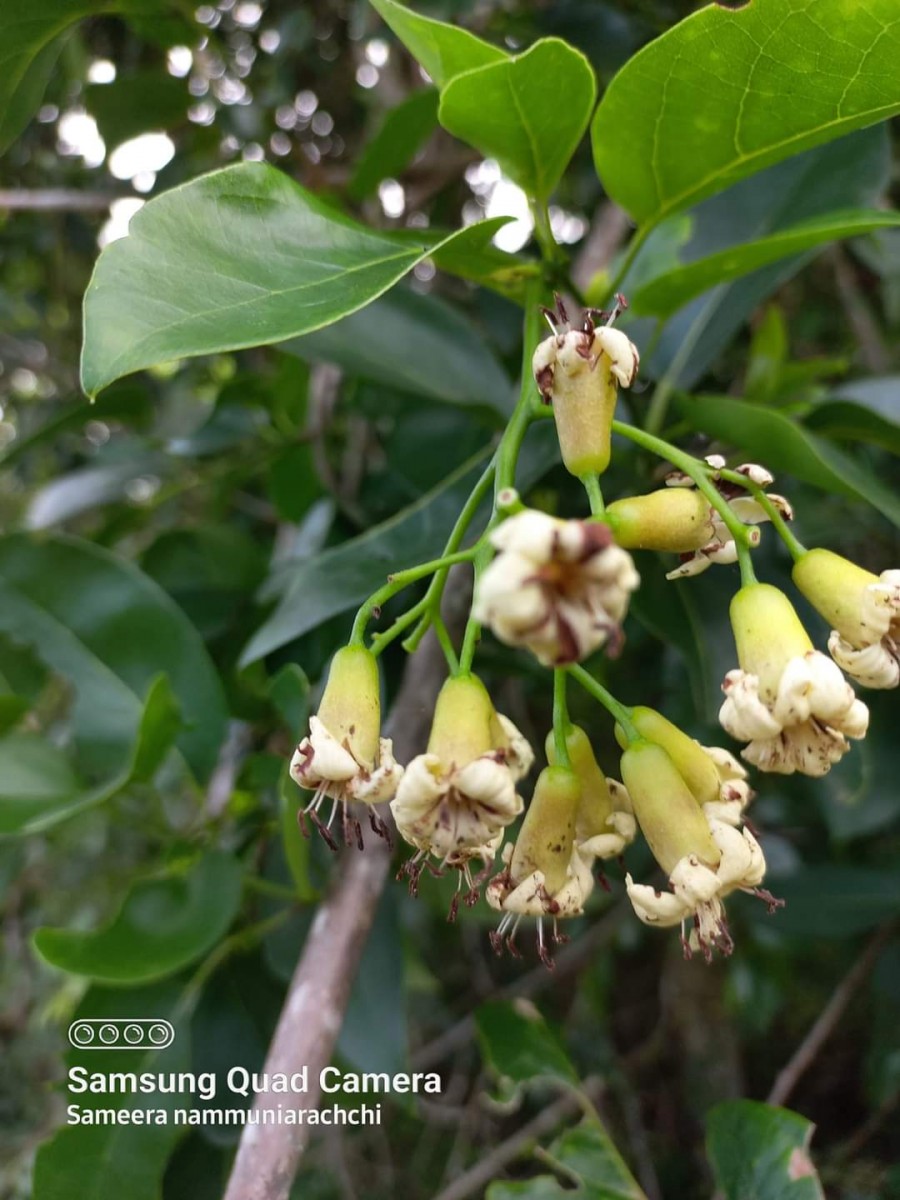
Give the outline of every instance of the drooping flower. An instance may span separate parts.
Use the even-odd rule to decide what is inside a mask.
[[[752,833],[712,816],[700,806],[669,755],[660,745],[642,741],[631,744],[623,754],[621,770],[639,825],[658,864],[668,876],[670,891],[663,891],[650,885],[635,883],[630,873],[626,877],[626,890],[636,914],[645,924],[666,927],[680,925],[685,954],[699,949],[709,962],[715,949],[726,955],[734,948],[721,901],[737,888],[760,896],[772,909],[778,902],[759,888],[765,873],[764,855]]]
[[[332,661],[326,686],[316,715],[310,717],[308,735],[301,740],[294,753],[289,768],[292,778],[302,787],[313,791],[314,796],[305,810],[331,847],[338,848],[329,831],[336,811],[340,805],[344,840],[348,845],[354,840],[362,848],[361,824],[352,817],[349,806],[354,800],[372,806],[385,802],[393,796],[404,770],[393,758],[391,740],[380,737],[380,700],[377,661],[369,650],[359,645],[349,645],[338,651]],[[327,823],[320,819],[319,810],[326,797],[334,802]],[[370,820],[376,832],[386,837],[386,828],[374,812],[370,810]]]
[[[656,710],[642,705],[631,709],[631,722],[642,738],[662,747],[667,753],[698,804],[704,809],[708,816],[738,827],[745,809],[755,795],[747,781],[748,772],[729,751],[718,747],[704,747]],[[621,727],[616,726],[616,735],[623,749],[627,748],[627,739]]]
[[[879,577],[829,550],[815,549],[808,552],[794,564],[793,579],[797,587],[817,610],[833,627],[827,645],[834,661],[851,677],[863,686],[881,689],[897,687],[900,682],[900,569],[886,570]]]
[[[593,521],[561,520],[535,510],[526,510],[505,520],[491,535],[491,542],[499,553],[478,580],[473,608],[475,619],[489,626],[498,638],[509,645],[529,647],[543,665],[555,666],[580,660],[608,642],[614,650],[621,644],[621,626],[631,594],[641,582],[629,553],[614,544],[608,526]]]
[[[731,564],[737,562],[737,547],[731,534],[718,512],[710,505],[708,513],[713,529],[708,541],[692,551],[681,551],[683,560],[679,566],[666,575],[669,580],[700,574],[714,564]],[[734,515],[742,524],[755,526],[771,519],[768,513],[754,497],[743,492],[739,485],[720,479],[717,474],[725,465],[725,459],[718,455],[710,455],[705,460],[713,469],[712,482],[727,501]],[[757,464],[742,464],[734,469],[760,487],[768,487],[775,480],[765,468]],[[696,487],[694,481],[682,471],[675,471],[666,477],[666,486],[678,489],[692,489]],[[784,496],[767,492],[768,499],[786,521],[793,520],[793,509]],[[751,535],[751,545],[758,545],[759,533],[755,530]]]
[[[520,772],[531,750],[511,722],[500,722],[483,683],[471,673],[447,679],[437,700],[427,751],[410,761],[391,806],[400,835],[419,852],[403,867],[414,893],[423,868],[440,873],[446,866],[459,869],[468,886],[467,904],[477,901],[479,880],[472,877],[470,864],[477,859],[489,866],[501,842],[503,831],[521,812],[524,804],[515,789],[516,777],[510,763]],[[497,746],[496,729],[500,728],[508,743]],[[430,866],[429,858],[437,859],[437,867]]]
[[[815,649],[787,597],[774,586],[759,583],[742,587],[731,602],[731,620],[737,647],[739,668],[728,672],[721,686],[726,697],[719,714],[720,723],[734,737],[748,743],[741,756],[765,771],[790,775],[796,771],[813,776],[823,776],[850,748],[848,738],[863,738],[868,725],[868,710],[831,660]]]
[[[491,940],[498,954],[504,946],[516,955],[515,935],[522,916],[537,916],[537,940],[540,957],[549,967],[552,963],[544,936],[543,917],[553,918],[552,941],[560,940],[556,925],[558,918],[579,916],[594,883],[588,861],[577,851],[575,844],[577,814],[581,796],[581,785],[574,770],[552,765],[541,772],[516,841],[505,845],[503,851],[504,870],[491,880],[485,892],[489,905],[505,914]]]
[[[576,725],[570,725],[566,731],[565,740],[572,769],[578,777],[581,787],[581,796],[576,814],[575,835],[575,848],[589,864],[596,858],[607,859],[619,856],[634,839],[636,825],[627,791],[622,784],[612,779],[607,779],[597,763],[590,741],[583,729]],[[545,752],[551,766],[558,765],[554,736],[552,732],[546,738]]]
[[[544,309],[554,333],[538,345],[533,356],[532,367],[537,386],[545,402],[552,404],[563,462],[571,473],[580,477],[588,473],[602,473],[610,463],[611,429],[619,385],[630,388],[639,368],[639,353],[624,333],[610,326],[625,303],[619,296],[613,313],[597,314],[595,310],[586,310],[580,327],[571,328],[563,303],[557,298],[558,314]],[[597,327],[596,320],[605,320],[607,324]]]

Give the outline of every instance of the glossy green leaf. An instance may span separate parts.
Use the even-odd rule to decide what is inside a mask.
[[[166,594],[134,566],[97,547],[73,538],[32,538],[18,535],[0,539],[0,630],[29,645],[52,670],[71,681],[74,687],[73,720],[78,769],[89,779],[109,779],[126,769],[136,742],[148,689],[160,673],[166,673],[186,725],[175,743],[197,778],[202,781],[212,772],[224,731],[226,705],[219,679],[197,632]]]
[[[393,0],[369,0],[373,7],[421,65],[439,88],[444,87],[455,75],[507,57],[503,50],[482,40],[465,30],[418,14]]]
[[[77,1102],[81,1111],[100,1109],[164,1109],[168,1117],[167,1123],[89,1124],[62,1127],[39,1147],[34,1170],[33,1200],[71,1200],[77,1180],[77,1194],[87,1200],[160,1200],[163,1175],[172,1150],[185,1131],[171,1120],[174,1109],[191,1105],[191,1098],[176,1092],[148,1094],[126,1092],[111,1094],[85,1092],[67,1096],[67,1102]],[[164,1050],[70,1050],[66,1057],[66,1067],[80,1066],[92,1071],[152,1072],[186,1071],[192,1068],[189,1016],[193,1001],[188,983],[165,982],[140,988],[90,988],[75,1012],[74,1018],[98,1020],[156,1019],[173,1020],[176,1039]]]
[[[712,287],[748,274],[763,266],[826,244],[832,241],[861,235],[880,228],[900,225],[900,214],[881,211],[859,211],[829,214],[774,233],[760,239],[748,241],[686,265],[676,267],[651,279],[628,296],[635,313],[668,317],[687,302]]]
[[[484,1060],[498,1076],[516,1083],[526,1083],[533,1079],[552,1078],[574,1084],[578,1082],[578,1075],[564,1048],[536,1009],[526,1010],[510,1002],[490,1002],[479,1007],[475,1015],[479,1043]]]
[[[611,82],[596,113],[592,133],[596,167],[607,191],[639,223],[652,223],[784,158],[900,112],[895,64],[900,56],[900,33],[895,0],[870,0],[864,5],[841,0],[755,0],[736,12],[711,4],[695,12],[634,56]]]
[[[368,230],[268,165],[246,163],[211,173],[153,199],[133,217],[128,235],[103,249],[85,296],[82,387],[91,396],[122,375],[178,358],[278,342],[325,326],[371,303],[432,252],[435,246]],[[499,224],[486,221],[449,236],[480,245],[492,236]]]
[[[149,131],[164,131],[187,119],[187,110],[192,100],[183,80],[155,71],[127,72],[110,83],[90,85],[85,89],[85,106],[97,122],[98,130],[110,150],[128,140]]]
[[[116,774],[99,785],[88,788],[77,778],[68,760],[51,742],[32,734],[15,734],[0,742],[0,836],[21,836],[43,831],[82,812],[105,803],[132,783],[150,780],[169,752],[182,726],[179,710],[166,677],[161,675],[152,683],[146,699],[130,761]]]
[[[856,441],[878,446],[900,456],[900,424],[862,405],[844,401],[832,401],[819,404],[804,417],[806,427],[823,436],[838,441]]]
[[[846,453],[778,411],[725,397],[681,397],[678,406],[691,427],[721,439],[738,448],[751,459],[763,462],[773,471],[787,473],[830,492],[866,501],[900,527],[900,499],[872,473]]]
[[[0,154],[20,134],[39,105],[65,41],[75,24],[83,18],[118,12],[149,16],[158,21],[162,13],[171,6],[163,0],[43,0],[38,3],[24,5],[15,0],[6,0],[0,7],[0,24],[3,34],[0,44]]]
[[[269,688],[269,696],[291,735],[299,739],[304,731],[309,711],[310,683],[305,673],[299,665],[291,663],[283,667],[271,681]]]
[[[497,160],[504,172],[530,196],[545,202],[560,179],[588,125],[596,97],[596,79],[585,56],[558,38],[540,39],[522,55],[457,75],[441,92],[439,120],[450,133]]]
[[[522,1181],[492,1183],[486,1191],[486,1200],[646,1200],[645,1195],[604,1129],[595,1122],[585,1120],[578,1126],[561,1134],[541,1156],[542,1162],[556,1169],[559,1175],[544,1175]]]
[[[30,816],[68,805],[80,790],[81,786],[65,754],[46,739],[33,733],[14,733],[0,740],[0,835],[18,832],[20,827]]]
[[[678,257],[684,264],[704,258],[742,242],[760,239],[776,231],[840,210],[877,207],[890,176],[890,152],[886,125],[867,128],[784,161],[705,200],[688,213],[674,215],[652,232],[633,265],[641,270],[641,282],[661,272],[656,265],[661,235],[665,251],[671,242],[670,225],[680,230],[688,220],[691,234],[678,245]],[[691,389],[764,300],[800,271],[814,251],[764,266],[746,276],[718,286],[713,293],[694,299],[666,323],[654,353],[644,356],[641,373],[654,378],[669,367],[689,336],[694,348],[678,373],[678,385]],[[634,323],[644,328],[637,341],[642,349],[657,323],[647,318]],[[632,293],[631,270],[623,285],[626,295]]]
[[[241,891],[241,867],[235,859],[225,853],[211,852],[196,861],[187,872],[134,884],[116,917],[106,926],[92,933],[45,927],[34,933],[34,947],[47,962],[63,970],[111,985],[135,985],[166,977],[193,962],[217,943],[230,926],[238,908]]]
[[[707,1151],[722,1200],[825,1200],[808,1149],[815,1126],[799,1114],[750,1100],[737,1100],[718,1105],[709,1115],[707,1127]]]
[[[466,463],[418,501],[389,520],[359,536],[299,564],[273,613],[253,636],[241,656],[241,665],[246,666],[313,629],[327,619],[357,605],[385,581],[388,574],[428,560],[440,551],[465,499],[489,457],[486,451]]]
[[[398,287],[366,308],[321,331],[284,343],[282,348],[305,358],[333,361],[351,375],[369,379],[410,393],[418,399],[428,397],[453,404],[485,406],[507,416],[512,403],[511,382],[479,332],[458,310],[437,298]]]
[[[414,91],[404,100],[387,111],[377,131],[364,148],[356,162],[348,189],[349,194],[355,199],[362,199],[374,192],[383,179],[398,177],[410,163],[437,125],[438,92],[433,88],[421,88]]]

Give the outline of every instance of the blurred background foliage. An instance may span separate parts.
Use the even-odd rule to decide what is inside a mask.
[[[427,260],[390,295],[337,326],[284,345],[197,358],[118,381],[90,408],[78,388],[81,300],[97,255],[146,199],[229,162],[265,160],[374,227],[454,229],[463,220],[512,213],[503,248],[529,253],[531,229],[520,195],[497,167],[436,127],[436,97],[409,56],[363,0],[223,0],[217,5],[146,5],[127,18],[86,11],[65,40],[36,115],[6,153],[0,185],[0,605],[0,889],[4,951],[0,974],[0,1195],[25,1197],[36,1145],[47,1144],[42,1196],[53,1196],[53,1169],[90,1180],[91,1197],[112,1194],[97,1161],[130,1173],[129,1200],[219,1197],[235,1145],[234,1130],[105,1131],[105,1141],[76,1129],[50,1140],[62,1117],[65,1029],[74,1015],[182,1015],[190,1028],[167,1068],[258,1067],[332,860],[320,843],[301,840],[286,762],[328,659],[349,633],[350,611],[394,567],[430,557],[440,546],[515,395],[521,334],[519,309],[499,294],[437,273]],[[555,972],[490,955],[485,905],[445,924],[449,884],[424,887],[416,902],[397,884],[384,894],[339,1042],[339,1062],[350,1069],[396,1071],[433,1064],[446,1081],[440,1101],[392,1099],[382,1129],[332,1132],[315,1140],[295,1189],[302,1197],[435,1196],[543,1113],[541,1162],[522,1151],[497,1164],[491,1200],[575,1194],[685,1198],[722,1194],[750,1196],[723,1165],[736,1136],[722,1101],[761,1100],[850,971],[864,963],[838,1027],[798,1081],[789,1103],[815,1126],[814,1157],[828,1195],[844,1200],[899,1197],[897,1101],[900,1094],[899,802],[893,695],[871,694],[873,732],[824,781],[760,776],[753,820],[765,843],[772,890],[789,901],[776,918],[735,900],[736,955],[711,966],[683,962],[677,940],[642,929],[628,911],[617,866]],[[880,570],[897,562],[897,456],[900,451],[900,235],[890,230],[775,261],[680,306],[664,322],[632,321],[648,381],[666,374],[675,389],[664,428],[698,452],[735,448],[770,465],[796,508],[798,535]],[[628,279],[634,291],[667,263],[688,262],[836,209],[889,205],[896,194],[895,130],[881,124],[789,159],[664,223],[647,242]],[[718,683],[734,657],[726,612],[737,568],[717,568],[696,582],[664,583],[665,563],[645,554],[623,660],[591,664],[623,699],[657,706],[707,744],[715,744]],[[603,86],[637,49],[696,7],[671,0],[444,1],[426,8],[512,50],[554,34],[585,51]],[[550,219],[583,291],[597,290],[628,227],[603,194],[585,141],[554,197]],[[486,638],[478,662],[499,706],[539,745],[550,720],[548,678],[525,658]],[[584,506],[541,427],[528,440],[521,470],[536,503],[568,516]],[[608,1161],[566,1096],[580,1079],[639,1184]],[[648,488],[660,471],[639,452],[621,445],[604,489],[610,496]],[[616,774],[610,723],[586,703],[580,712],[606,768]],[[763,576],[787,587],[790,562],[771,536],[758,555]],[[771,1135],[788,1153],[808,1136],[800,1118]],[[389,695],[403,665],[396,645],[385,658]],[[649,399],[633,392],[622,407],[640,424]],[[802,1184],[752,1195],[811,1197]],[[823,622],[800,606],[822,643]]]

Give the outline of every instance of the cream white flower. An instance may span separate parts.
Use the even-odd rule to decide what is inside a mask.
[[[589,738],[581,727],[570,723],[564,736],[571,767],[582,786],[576,814],[574,840],[575,849],[589,865],[595,859],[607,859],[619,856],[634,839],[637,827],[627,790],[621,783],[606,777],[597,763]],[[555,738],[552,731],[546,738],[545,752],[550,766],[557,765]]]
[[[627,892],[638,917],[648,925],[668,926],[681,925],[685,953],[700,949],[708,960],[716,949],[727,955],[733,949],[721,900],[738,888],[762,897],[771,908],[778,903],[759,887],[765,872],[764,856],[754,836],[746,829],[737,828],[729,811],[723,820],[718,814],[720,800],[700,805],[693,790],[701,779],[707,792],[709,760],[696,743],[687,751],[688,737],[672,725],[677,737],[670,737],[665,727],[670,724],[652,710],[638,710],[659,718],[655,729],[674,746],[674,756],[662,745],[648,740],[632,741],[623,754],[621,767],[639,825],[654,856],[668,878],[671,891],[635,883],[630,873],[626,878]],[[691,924],[690,936],[685,938],[684,925]],[[680,764],[686,764],[688,777],[683,776]]]
[[[488,625],[502,642],[529,647],[543,665],[552,666],[578,661],[609,641],[617,649],[621,639],[620,624],[625,615],[631,593],[640,585],[631,555],[613,544],[608,526],[591,521],[561,520],[531,509],[505,520],[491,535],[491,543],[500,552],[479,579],[473,606],[474,619]]]
[[[610,326],[626,302],[618,296],[613,312],[599,314],[594,310],[585,310],[580,327],[572,327],[561,300],[557,297],[558,313],[544,310],[554,334],[539,344],[533,355],[532,366],[535,380],[544,402],[551,404],[564,465],[575,477],[602,473],[609,464],[611,452],[611,429],[619,386],[631,387],[639,367],[638,351],[625,334]],[[598,320],[605,320],[607,324],[597,327]]]
[[[359,801],[368,804],[378,804],[393,797],[404,770],[393,758],[391,739],[379,738],[378,764],[370,766],[357,760],[346,742],[340,744],[316,715],[309,719],[310,733],[299,744],[292,757],[289,770],[292,777],[300,786],[314,791],[318,800],[327,797],[340,801]]]
[[[434,754],[419,755],[409,763],[390,807],[401,836],[418,849],[434,856],[444,865],[459,865],[468,858],[484,856],[485,848],[495,844],[498,834],[522,812],[523,802],[516,792],[512,772],[492,751],[460,767],[444,763]]]
[[[345,843],[363,845],[360,824],[350,815],[349,806],[354,801],[373,806],[391,799],[403,774],[403,768],[394,760],[391,740],[380,737],[380,711],[378,669],[374,656],[364,646],[352,645],[339,650],[332,661],[327,682],[317,714],[309,719],[309,734],[301,740],[291,759],[289,773],[298,785],[313,792],[313,798],[304,810],[333,849],[337,848],[329,830],[336,812],[340,808]],[[382,820],[370,809],[370,819],[374,830],[382,836],[388,836]],[[326,824],[318,817],[319,810],[326,797],[334,802]]]
[[[499,712],[495,712],[492,717],[491,726],[492,744],[494,749],[502,754],[515,782],[527,776],[534,762],[535,755],[530,743],[510,719]]]
[[[836,663],[852,678],[864,686],[879,689],[893,688],[900,684],[900,570],[885,570],[879,577],[831,551],[814,549],[803,556],[794,566],[793,577],[798,588],[833,627],[828,642],[828,649]]]
[[[734,564],[737,560],[737,549],[733,538],[717,511],[710,506],[709,519],[714,529],[707,543],[689,554],[683,554],[681,565],[667,574],[666,578],[671,580],[700,574],[714,564]],[[742,524],[755,526],[771,519],[768,513],[752,496],[743,494],[737,484],[720,482],[718,473],[726,466],[726,460],[720,455],[710,455],[704,460],[713,470],[712,478],[716,486],[728,503],[733,513]],[[760,464],[746,463],[734,468],[737,472],[746,476],[749,481],[761,487],[769,487],[774,481],[772,475]],[[695,488],[694,481],[682,471],[674,471],[665,478],[666,486],[678,488]],[[793,509],[785,497],[772,493],[767,497],[786,521],[793,520]],[[751,545],[757,545],[760,539],[757,530],[752,536]]]
[[[708,569],[713,564],[727,565],[737,562],[737,548],[734,540],[719,514],[710,507],[710,520],[713,526],[713,535],[705,545],[684,558],[678,567],[667,573],[666,578],[670,580],[697,575]],[[756,500],[749,496],[737,496],[729,500],[730,509],[742,524],[755,525],[771,520],[769,515]],[[786,520],[793,520],[793,509],[784,497],[770,492],[768,498]],[[751,536],[751,545],[759,544],[759,532]]]
[[[490,938],[498,954],[504,946],[516,955],[515,935],[522,916],[537,917],[537,951],[548,966],[553,965],[544,939],[543,918],[552,918],[552,941],[559,941],[556,920],[580,915],[594,884],[589,860],[580,854],[575,845],[576,818],[582,790],[578,776],[569,767],[549,766],[539,776],[532,799],[514,844],[508,843],[503,850],[504,869],[488,884],[485,894],[489,904],[504,914],[496,932]]]
[[[821,777],[850,750],[849,738],[859,739],[865,736],[868,724],[868,708],[856,696],[836,665],[821,652],[810,650],[803,655],[791,659],[785,664],[773,699],[761,699],[759,677],[739,670],[732,670],[726,674],[721,688],[727,697],[719,712],[720,723],[735,739],[749,742],[741,756],[764,771],[782,774],[802,773]]]
[[[686,951],[700,950],[708,960],[715,949],[729,955],[733,947],[721,901],[729,894],[737,889],[757,893],[765,873],[765,860],[760,846],[748,829],[740,830],[707,814],[710,835],[720,854],[719,861],[713,865],[704,862],[695,854],[686,855],[676,863],[669,876],[670,892],[664,892],[645,884],[636,884],[629,873],[626,877],[626,889],[636,914],[645,924],[663,927],[690,924],[692,928],[685,943]]]
[[[635,706],[631,711],[630,721],[642,737],[665,750],[696,802],[709,815],[734,825],[740,825],[743,812],[755,795],[749,785],[747,771],[729,751],[718,747],[704,747],[656,710],[645,706]],[[616,736],[624,750],[629,741],[620,726],[616,726]]]
[[[868,724],[868,711],[831,660],[816,650],[786,595],[770,585],[756,583],[742,587],[731,602],[731,621],[738,651],[739,669],[728,672],[721,687],[726,696],[718,717],[723,727],[737,739],[748,742],[741,757],[767,771],[789,775],[797,771],[813,776],[823,776],[850,748],[848,738],[863,738]]]

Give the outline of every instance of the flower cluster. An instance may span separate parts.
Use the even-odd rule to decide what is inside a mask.
[[[824,776],[867,731],[868,711],[843,673],[867,687],[890,688],[900,683],[900,570],[874,574],[827,550],[803,548],[787,527],[794,513],[764,466],[747,462],[730,469],[722,454],[696,460],[642,430],[614,426],[676,467],[657,490],[604,503],[597,480],[610,462],[617,391],[634,383],[639,354],[626,335],[610,326],[625,303],[619,296],[612,314],[590,310],[574,325],[558,297],[556,311],[544,310],[553,332],[533,353],[534,378],[542,403],[552,407],[563,464],[585,486],[591,515],[567,519],[521,505],[497,450],[494,513],[472,551],[465,552],[455,531],[444,558],[392,577],[359,611],[351,644],[335,655],[317,714],[291,760],[291,776],[313,796],[303,810],[335,850],[331,829],[338,812],[345,843],[363,845],[354,803],[367,806],[374,831],[388,837],[391,823],[414,852],[401,869],[415,895],[422,873],[458,872],[450,919],[481,896],[502,915],[492,945],[518,955],[516,933],[523,918],[536,922],[538,954],[550,966],[561,920],[582,916],[597,883],[609,888],[602,863],[621,859],[635,839],[642,835],[667,883],[638,882],[626,868],[625,888],[637,917],[647,925],[680,927],[685,954],[731,953],[732,939],[723,902],[736,890],[760,897],[772,912],[782,903],[762,888],[766,865],[762,847],[744,817],[753,796],[746,767],[726,748],[702,745],[653,708],[620,704],[582,664],[593,654],[619,655],[631,598],[642,582],[631,552],[677,554],[682,562],[666,574],[670,581],[700,574],[713,564],[739,564],[742,582],[729,607],[738,665],[725,674],[719,723],[741,744],[741,758],[764,772]],[[426,748],[403,767],[394,761],[390,740],[381,737],[377,655],[393,637],[391,629],[364,645],[365,623],[401,588],[434,575],[426,597],[394,623],[397,634],[418,617],[436,628],[450,671],[437,699]],[[526,804],[521,791],[536,757],[524,735],[497,708],[471,664],[482,625],[506,646],[526,649],[541,666],[553,668],[553,726],[545,741],[546,760]],[[750,556],[768,522],[793,555],[795,586],[831,626],[827,656],[816,648],[786,594],[755,577]],[[608,710],[621,751],[620,782],[600,768],[589,734],[568,717],[566,686],[573,679]],[[439,601],[449,566],[462,560],[475,564],[475,583],[469,623],[459,654],[440,618]],[[477,493],[466,507],[467,521],[478,509]],[[333,803],[326,820],[319,812],[326,797]]]

